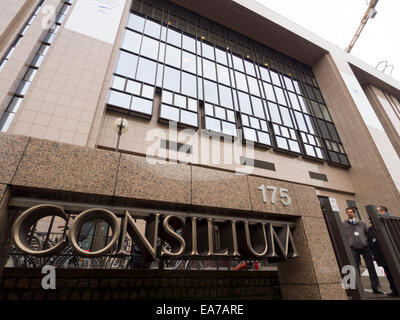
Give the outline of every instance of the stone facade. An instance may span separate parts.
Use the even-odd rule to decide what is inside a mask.
[[[198,210],[217,210],[225,214],[237,213],[242,215],[249,214],[267,219],[272,216],[283,220],[287,219],[296,220],[295,242],[301,257],[279,264],[279,277],[282,288],[282,297],[289,299],[298,297],[318,299],[324,298],[327,285],[335,289],[335,294],[330,298],[345,299],[346,295],[341,286],[341,279],[315,190],[314,188],[271,179],[265,179],[223,171],[182,164],[166,164],[164,170],[159,169],[163,165],[150,166],[144,157],[132,155],[122,155],[114,152],[70,145],[32,138],[25,140],[24,153],[9,148],[1,149],[1,156],[7,158],[13,157],[13,164],[4,164],[4,176],[0,182],[10,187],[12,197],[26,190],[33,194],[40,191],[44,194],[54,193],[60,196],[67,193],[69,201],[76,201],[85,195],[87,199],[94,197],[100,197],[109,204],[124,201],[139,201],[145,206],[169,207],[172,201],[175,208],[186,208],[194,212]],[[287,188],[292,199],[291,206],[284,206],[278,202],[274,205],[264,203],[261,192],[256,188],[263,184]],[[22,137],[0,134],[0,140],[12,145],[13,141],[18,141]],[[9,225],[1,224],[2,234],[9,234]],[[10,211],[2,210],[2,218],[7,219]],[[303,297],[299,292],[307,292]]]

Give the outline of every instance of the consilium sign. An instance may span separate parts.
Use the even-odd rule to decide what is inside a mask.
[[[55,246],[38,252],[29,246],[29,233],[32,225],[44,217],[53,216],[68,220],[63,207],[50,204],[42,204],[30,208],[21,213],[14,223],[12,229],[12,240],[16,247],[25,253],[35,256],[48,256],[57,255],[69,243],[77,255],[91,258],[102,256],[112,252],[121,256],[128,255],[121,244],[125,243],[128,234],[148,261],[154,261],[161,257],[170,258],[182,258],[186,259],[206,257],[208,258],[217,257],[252,259],[267,259],[271,261],[279,261],[298,256],[292,234],[295,224],[291,222],[285,222],[231,217],[227,216],[213,216],[194,214],[186,214],[152,213],[135,215],[135,210],[125,210],[124,214],[118,216],[108,209],[89,209],[77,215],[69,229],[58,242]],[[102,248],[96,251],[88,252],[80,247],[78,241],[81,228],[85,223],[94,220],[102,220],[109,224],[112,234],[110,241]],[[145,233],[141,231],[136,219],[146,219]],[[214,236],[215,225],[219,230],[218,240]],[[219,241],[219,248],[217,251],[215,241]]]

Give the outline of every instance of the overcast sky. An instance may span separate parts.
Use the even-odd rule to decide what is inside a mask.
[[[258,2],[329,41],[343,49],[345,49],[350,42],[368,6],[365,0],[255,0]],[[374,67],[378,64],[379,61],[386,60],[395,66],[392,77],[400,82],[400,21],[399,17],[400,11],[400,0],[380,0],[376,8],[379,14],[373,19],[370,19],[357,42],[351,53]]]

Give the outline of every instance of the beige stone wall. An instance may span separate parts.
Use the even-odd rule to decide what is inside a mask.
[[[71,8],[39,70],[9,131],[10,133],[19,134],[40,138],[86,146],[96,110],[98,101],[102,88],[112,50],[112,45],[77,33],[64,28],[66,22],[73,9]]]
[[[37,50],[39,46],[39,41],[44,31],[42,27],[40,12],[38,18],[36,18],[19,43],[11,58],[0,73],[0,115],[7,106],[11,99],[13,94],[24,75],[27,69],[27,64],[29,64],[34,55],[35,50]],[[26,1],[25,3],[31,5],[25,7],[20,6],[20,12],[16,21],[9,21],[11,27],[12,25],[14,30],[8,32],[6,36],[10,38],[4,42],[5,48],[0,47],[3,53],[6,50],[10,44],[9,42],[13,41],[16,35],[27,19],[39,1]],[[62,0],[47,0],[46,3],[56,5]],[[15,1],[16,4],[10,6],[16,10],[16,6],[20,1]],[[13,1],[2,1],[1,5],[6,2],[15,2]],[[0,13],[4,14],[4,12],[0,8]]]
[[[400,206],[400,196],[398,187],[396,183],[400,169],[398,159],[393,155],[394,149],[387,137],[383,137],[384,131],[365,123],[366,119],[362,117],[356,103],[364,106],[368,111],[368,101],[361,88],[350,90],[345,81],[349,82],[351,77],[354,83],[358,83],[348,63],[334,58],[329,53],[314,64],[313,69],[320,87],[328,105],[334,121],[349,157],[352,166],[349,170],[349,176],[353,184],[356,195],[356,201],[365,218],[364,206],[372,204],[385,205],[393,211],[397,211]],[[374,113],[371,118],[376,118]],[[374,111],[369,105],[370,110]]]
[[[400,103],[396,98],[376,87],[371,85],[364,87],[364,90],[369,100],[381,122],[391,142],[400,158]]]
[[[9,43],[15,36],[18,31],[23,24],[26,19],[25,15],[29,14],[29,10],[33,8],[40,0],[27,1],[21,0],[4,0],[0,2],[0,56],[2,56]]]

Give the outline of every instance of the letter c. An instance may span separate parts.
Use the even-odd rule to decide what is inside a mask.
[[[66,239],[66,233],[60,241],[56,245],[46,250],[36,251],[31,248],[28,241],[30,227],[36,222],[41,219],[48,216],[56,216],[61,218],[67,221],[67,218],[63,208],[59,206],[46,204],[44,205],[38,205],[33,207],[26,210],[17,218],[12,227],[11,234],[11,238],[14,245],[22,251],[30,255],[35,256],[50,256],[55,255],[61,251],[65,246],[67,242]]]

